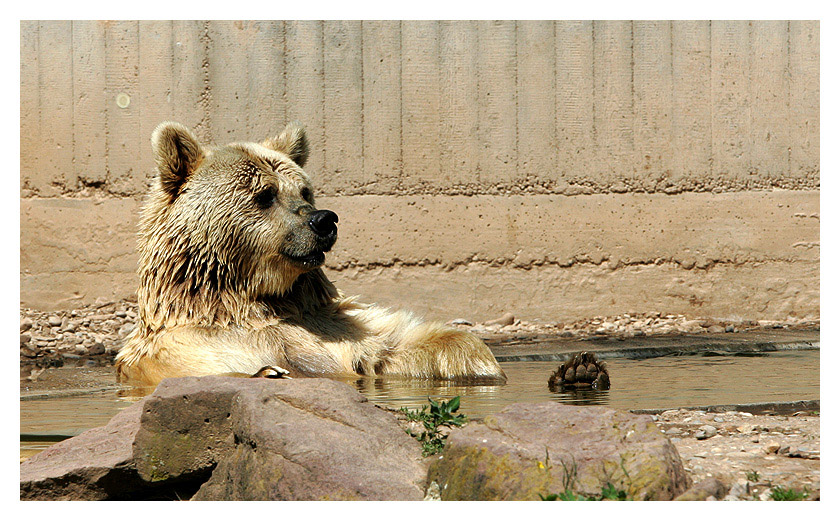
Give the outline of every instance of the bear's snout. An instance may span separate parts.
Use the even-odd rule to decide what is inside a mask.
[[[337,229],[336,224],[338,221],[338,216],[334,212],[327,210],[318,210],[310,214],[308,221],[309,226],[319,237],[324,238],[337,234]]]

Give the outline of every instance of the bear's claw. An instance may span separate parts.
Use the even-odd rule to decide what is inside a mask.
[[[253,378],[287,379],[291,378],[288,370],[281,368],[277,366],[265,366],[256,372],[252,377]]]

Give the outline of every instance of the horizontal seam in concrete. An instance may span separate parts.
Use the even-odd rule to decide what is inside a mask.
[[[566,261],[543,260],[520,263],[512,259],[490,260],[473,259],[447,262],[426,259],[415,261],[406,261],[397,259],[385,262],[378,261],[362,263],[347,262],[336,265],[326,264],[328,269],[338,272],[350,269],[367,269],[372,270],[382,268],[405,267],[439,267],[447,269],[453,269],[458,267],[480,265],[484,266],[527,270],[546,267],[568,268],[580,265],[586,265],[598,267],[605,266],[613,270],[638,266],[659,266],[668,264],[688,270],[708,270],[720,265],[739,267],[750,265],[777,263],[793,264],[803,262],[820,262],[816,260],[791,259],[781,258],[749,259],[742,260],[724,259],[707,260],[699,266],[694,262],[681,262],[676,259],[655,259],[631,260],[623,260],[613,263],[609,259],[598,262],[590,259],[573,259]]]
[[[558,187],[552,182],[531,182],[524,180],[491,186],[467,185],[454,185],[443,187],[424,185],[403,188],[396,191],[380,191],[368,189],[375,187],[376,183],[372,181],[353,187],[335,190],[327,189],[317,195],[329,197],[368,195],[387,196],[417,196],[422,195],[435,196],[530,195],[564,195],[562,196],[641,194],[679,195],[689,193],[756,193],[780,190],[795,191],[815,191],[820,189],[819,170],[812,174],[814,179],[799,180],[791,185],[791,180],[780,180],[772,179],[743,182],[735,182],[706,187],[670,185],[651,189],[640,187],[629,187],[625,184],[632,179],[624,180],[625,185],[619,188],[592,183],[569,185]],[[58,198],[79,199],[132,199],[144,196],[146,191],[138,192],[114,191],[100,189],[81,191],[64,189],[58,197],[41,197],[37,189],[27,188],[25,179],[21,199],[54,199]]]

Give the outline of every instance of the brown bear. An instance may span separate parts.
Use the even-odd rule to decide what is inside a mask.
[[[305,132],[298,123],[290,123],[281,134],[259,143],[234,143],[213,149],[203,147],[189,129],[177,123],[165,122],[157,127],[151,137],[158,173],[142,212],[138,242],[139,256],[138,323],[117,356],[118,375],[124,380],[153,385],[167,377],[234,373],[257,374],[268,365],[276,367],[268,372],[301,376],[390,375],[430,379],[474,379],[504,383],[506,377],[487,346],[477,336],[436,323],[422,321],[411,314],[360,303],[353,297],[343,297],[320,269],[336,240],[338,216],[329,210],[316,210],[310,178],[302,169],[310,152]]]

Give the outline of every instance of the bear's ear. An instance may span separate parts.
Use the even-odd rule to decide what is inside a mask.
[[[197,139],[191,131],[181,124],[173,122],[162,122],[152,133],[151,141],[159,174],[162,188],[174,198],[185,181],[197,168],[204,158],[204,152]]]
[[[301,123],[294,121],[288,124],[280,135],[265,140],[261,145],[287,155],[297,164],[303,168],[309,156],[309,146],[305,131]]]

